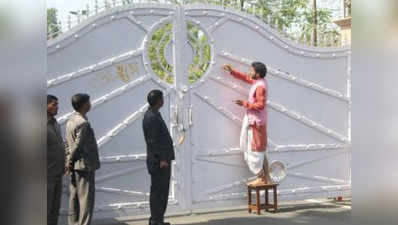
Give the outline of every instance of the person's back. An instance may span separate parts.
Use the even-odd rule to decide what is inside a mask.
[[[100,166],[97,143],[94,132],[90,124],[82,115],[77,112],[75,112],[70,118],[67,122],[66,127],[66,139],[68,143],[68,146],[79,146],[78,152],[73,160],[75,160],[73,169],[77,170],[88,171],[94,171],[100,168]]]
[[[168,129],[161,116],[160,112],[150,107],[146,112],[144,116],[143,123],[143,127],[144,135],[146,143],[147,155],[147,162],[148,166],[154,166],[154,164],[159,165],[160,161],[163,160],[169,161],[174,160],[175,156],[174,151],[173,142]]]
[[[151,177],[150,198],[150,204],[151,216],[149,219],[149,225],[167,225],[170,223],[164,223],[164,215],[167,208],[169,189],[171,174],[171,161],[175,158],[173,142],[167,127],[158,110],[163,106],[164,101],[163,98],[163,93],[159,90],[153,90],[147,95],[147,100],[150,106],[146,113],[145,113],[142,126],[147,147],[147,168]]]

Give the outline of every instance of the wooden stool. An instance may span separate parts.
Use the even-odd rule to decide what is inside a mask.
[[[248,185],[248,210],[251,214],[252,210],[256,210],[258,215],[260,215],[260,210],[263,209],[268,212],[270,208],[274,209],[273,212],[276,213],[277,211],[277,188],[278,184],[262,184],[258,185]],[[269,197],[268,192],[269,188],[273,190],[273,198],[274,200],[273,204],[269,204]],[[261,189],[265,191],[265,204],[261,204],[260,199],[260,193]],[[251,198],[252,196],[252,190],[256,190],[256,204],[252,204]]]

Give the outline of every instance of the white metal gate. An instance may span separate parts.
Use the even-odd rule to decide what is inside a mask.
[[[300,46],[281,36],[271,28],[255,17],[217,7],[198,5],[185,6],[150,4],[137,4],[114,8],[93,17],[48,44],[48,92],[59,97],[60,107],[58,119],[63,126],[71,112],[70,97],[76,92],[85,92],[91,95],[94,106],[88,116],[96,133],[100,149],[102,168],[97,171],[96,218],[144,214],[148,214],[149,186],[150,180],[145,167],[145,145],[141,126],[142,116],[147,108],[146,95],[152,88],[162,89],[167,96],[162,112],[175,140],[185,134],[185,140],[180,146],[176,145],[176,160],[174,164],[170,197],[169,212],[183,212],[197,209],[245,205],[245,181],[252,176],[244,163],[239,147],[239,132],[244,110],[234,105],[231,100],[247,98],[248,86],[236,80],[221,70],[223,63],[229,63],[246,72],[252,61],[263,61],[268,67],[269,100],[267,104],[269,111],[269,161],[280,160],[288,169],[287,177],[280,184],[279,195],[282,200],[287,200],[350,195],[350,105],[350,48],[317,48]],[[63,210],[68,206],[66,181]],[[150,49],[156,49],[157,55],[149,54]],[[152,41],[156,35],[161,35],[160,40]]]

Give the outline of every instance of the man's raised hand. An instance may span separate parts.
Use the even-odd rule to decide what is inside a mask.
[[[243,101],[241,100],[235,100],[235,104],[240,105],[238,106],[243,106]]]
[[[223,67],[224,70],[228,72],[232,72],[233,68],[230,64],[224,64]]]

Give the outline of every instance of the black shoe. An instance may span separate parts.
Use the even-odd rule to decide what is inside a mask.
[[[150,218],[149,219],[149,225],[160,225],[163,224],[155,221]]]
[[[149,225],[172,225],[170,223],[166,222],[167,223],[162,222],[158,222],[151,219],[153,218],[151,216],[149,219]]]

